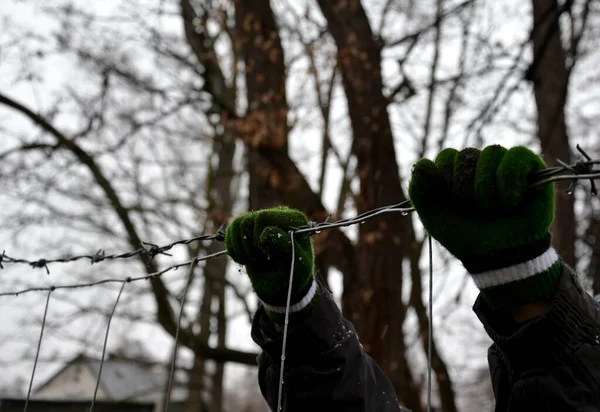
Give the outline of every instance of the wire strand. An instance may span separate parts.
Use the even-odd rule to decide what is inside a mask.
[[[44,291],[66,289],[74,289],[91,287],[103,284],[116,283],[120,283],[124,281],[124,279],[101,279],[101,280],[85,283],[61,285],[57,285],[46,287],[34,287],[21,290],[0,293],[0,297],[13,296],[18,296],[27,293],[37,291]],[[184,266],[195,265],[199,262],[227,254],[226,249],[212,254],[207,255],[188,261],[177,264],[166,268],[160,271],[143,276],[133,277],[127,278],[129,282],[135,282],[145,280],[149,280],[155,277],[160,277],[167,272],[172,271]]]
[[[101,380],[101,377],[103,369],[107,346],[111,323],[115,313],[123,291],[128,280],[127,279],[123,281],[116,299],[111,312],[108,318],[106,331],[105,336],[99,368],[98,375],[89,411],[92,412],[94,407]]]
[[[428,310],[429,314],[428,337],[428,360],[427,383],[427,412],[431,412],[432,381],[432,359],[433,337],[433,262],[432,239],[431,235],[428,235],[429,261],[429,293]]]
[[[44,311],[42,320],[41,329],[35,356],[33,368],[30,380],[27,394],[24,407],[24,412],[28,411],[27,410],[31,394],[35,375],[40,353],[42,340],[45,328],[47,316],[51,294],[54,289],[50,289],[48,292]]]
[[[167,391],[165,395],[165,401],[164,412],[168,412],[170,404],[171,394],[174,377],[177,353],[179,335],[181,327],[181,322],[183,315],[184,307],[187,294],[188,287],[196,265],[200,258],[201,257],[196,257],[192,262],[189,267],[188,273],[186,279],[186,283],[183,292],[181,300],[180,309],[176,331],[174,339],[175,339],[172,358],[167,388]]]
[[[285,362],[285,355],[287,344],[289,317],[290,304],[291,304],[292,285],[295,267],[295,248],[294,231],[290,231],[291,253],[291,258],[289,282],[287,296],[285,314],[283,335],[280,370],[280,376],[278,384],[278,397],[277,410],[278,412],[282,410],[283,387],[284,383],[283,381]]]
[[[21,258],[16,258],[6,255],[4,250],[0,256],[0,269],[3,268],[2,264],[26,264],[34,268],[44,268],[49,273],[48,264],[55,263],[68,263],[83,260],[89,260],[91,264],[99,263],[110,260],[127,259],[142,255],[148,256],[148,264],[159,254],[169,256],[173,256],[166,252],[178,245],[187,245],[193,242],[202,241],[224,241],[223,225],[215,234],[203,234],[192,238],[186,239],[178,240],[166,245],[160,246],[147,242],[142,242],[142,246],[136,250],[119,254],[105,255],[103,248],[92,254],[78,255],[69,257],[57,258],[52,259],[46,258],[42,258],[35,260],[29,260]]]

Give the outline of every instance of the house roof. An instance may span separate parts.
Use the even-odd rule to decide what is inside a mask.
[[[100,359],[90,357],[84,354],[79,354],[53,375],[43,384],[37,388],[36,392],[38,392],[61,375],[66,368],[74,364],[83,364],[97,377],[102,363],[102,373],[99,387],[106,393],[108,399],[117,400],[132,400],[136,398],[160,395],[164,393],[169,372],[168,368],[128,359],[112,358],[105,359],[103,364]],[[172,400],[180,400],[185,399],[185,391],[173,388]]]
[[[109,360],[104,361],[102,368],[102,372],[100,384],[107,396],[112,399],[124,400],[143,396],[147,396],[163,392],[166,384],[167,372],[164,368],[149,368],[131,361],[117,360]],[[101,361],[97,359],[87,358],[84,361],[94,376],[98,376],[100,371]]]

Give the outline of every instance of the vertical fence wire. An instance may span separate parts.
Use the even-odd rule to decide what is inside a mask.
[[[295,248],[294,231],[290,231],[291,253],[291,258],[289,282],[286,303],[283,336],[281,356],[280,373],[278,392],[277,412],[282,411],[283,384],[285,361],[285,355],[287,344],[289,317],[289,311],[291,302],[292,286],[295,267]]]
[[[163,412],[168,412],[170,404],[171,394],[173,383],[177,356],[178,342],[181,325],[187,292],[193,272],[200,257],[196,257],[191,262],[187,274],[186,281],[181,300],[179,315],[174,339],[175,339],[172,357],[171,361],[170,370],[165,398],[165,403]]]
[[[28,411],[27,410],[32,391],[35,374],[38,363],[41,346],[42,341],[46,323],[47,316],[51,294],[55,289],[52,287],[48,290],[46,302],[41,325],[39,338],[31,376],[29,384],[26,398],[24,408],[24,412]]]
[[[111,323],[115,313],[123,291],[125,286],[132,279],[128,278],[123,281],[120,289],[110,314],[108,317],[106,331],[102,351],[98,374],[94,391],[89,411],[92,412],[94,407],[101,380],[101,377],[104,364],[107,346],[108,338],[111,326]]]
[[[432,241],[432,237],[428,234],[429,262],[429,288],[428,293],[429,297],[428,304],[428,314],[429,318],[428,331],[428,357],[427,380],[427,412],[431,412],[432,379],[432,361],[433,331],[433,260]]]

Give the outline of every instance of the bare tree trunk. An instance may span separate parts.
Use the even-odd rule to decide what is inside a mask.
[[[236,28],[236,48],[240,50],[244,61],[248,108],[243,127],[252,132],[252,143],[248,148],[248,166],[250,178],[249,199],[249,209],[256,209],[277,206],[282,202],[276,187],[282,184],[266,158],[255,147],[265,143],[287,153],[287,138],[289,130],[287,119],[288,110],[285,85],[285,67],[283,50],[269,0],[235,0]]]
[[[185,407],[185,412],[205,412],[204,407],[205,403],[203,395],[203,391],[205,390],[205,367],[206,363],[204,358],[195,355],[193,364],[188,376],[188,381],[187,386],[188,392]],[[205,339],[203,340],[206,342],[209,340]],[[204,296],[206,296],[206,292],[204,292]]]
[[[285,69],[283,57],[283,51],[271,8],[268,0],[235,0],[237,43],[236,49],[240,50],[246,69],[246,85],[248,92],[248,108],[246,116],[236,122],[235,132],[247,146],[250,177],[249,209],[258,209],[282,204],[301,209],[314,221],[322,221],[327,218],[328,212],[323,205],[319,194],[315,193],[289,156],[287,139],[289,131],[287,120],[288,107],[285,89]],[[342,272],[347,282],[352,282],[356,277],[357,271],[354,258],[354,247],[348,238],[340,230],[330,230],[315,238],[316,267],[325,268],[332,265]]]
[[[213,110],[220,114],[221,124],[225,125],[235,110],[236,73],[232,86],[228,86],[214,50],[207,38],[207,32],[196,30],[195,21],[200,20],[203,28],[206,23],[206,15],[198,16],[189,0],[181,0],[180,5],[187,41],[196,56],[205,69],[205,79],[207,91],[215,98]],[[236,147],[235,139],[227,128],[224,134],[215,136],[213,143],[213,154],[217,156],[218,164],[215,169],[209,169],[207,196],[209,202],[208,213],[211,219],[214,232],[229,220],[233,204],[232,185],[234,177],[233,161]],[[225,279],[228,262],[227,257],[222,256],[206,261],[204,268],[204,290],[197,321],[200,327],[200,334],[196,340],[207,346],[211,335],[211,319],[216,317],[218,332],[218,347],[224,347],[226,335],[225,300]],[[189,375],[187,411],[192,412],[201,411],[205,403],[203,398],[207,379],[205,371],[207,362],[200,354],[196,354],[193,368]],[[221,412],[223,401],[223,362],[217,362],[210,390],[211,396],[209,404],[211,412]],[[217,252],[222,246],[213,243],[206,248],[208,255]],[[213,314],[212,310],[214,302],[218,306],[217,315]]]
[[[556,158],[570,163],[571,154],[565,120],[565,107],[567,95],[569,76],[566,64],[566,54],[561,41],[559,18],[562,11],[557,0],[532,0],[533,8],[533,60],[527,76],[533,83],[538,119],[538,135],[545,161],[551,166],[557,166]],[[568,265],[575,266],[575,226],[574,197],[560,189],[563,185],[559,185],[556,195],[556,217],[552,225],[553,245]]]
[[[383,93],[383,82],[381,74],[381,54],[382,42],[375,39],[365,12],[359,0],[317,0],[328,23],[328,28],[334,39],[338,50],[337,58],[348,103],[348,108],[353,131],[353,152],[357,159],[361,190],[357,207],[359,213],[382,206],[406,200],[401,184],[390,121],[387,111],[388,101]],[[384,370],[395,386],[399,400],[415,412],[422,410],[419,393],[406,358],[403,328],[406,310],[402,301],[398,297],[402,295],[403,260],[415,253],[416,240],[411,220],[398,217],[385,220],[371,220],[360,226],[357,253],[359,282],[344,282],[345,311],[355,324],[365,348]],[[443,380],[437,380],[451,395],[445,397],[444,411],[456,411],[450,378],[446,375]],[[426,313],[421,313],[421,326],[428,326]],[[413,295],[419,309],[422,304],[420,293]]]
[[[232,135],[215,136],[213,153],[217,153],[218,163],[214,171],[209,172],[207,197],[209,201],[208,212],[212,219],[213,232],[229,220],[233,204],[232,187],[234,176],[233,160],[235,153],[235,140]],[[229,259],[225,256],[221,256],[206,261],[204,268],[204,290],[197,321],[200,327],[200,333],[197,339],[202,343],[207,345],[211,335],[211,319],[217,317],[217,322],[219,346],[223,346],[226,338],[225,300],[225,278]],[[203,357],[196,355],[188,386],[189,392],[187,411],[196,412],[202,409],[206,377],[205,371],[206,365]],[[223,362],[218,362],[210,390],[211,398],[209,403],[211,412],[221,412],[222,408]],[[223,246],[213,243],[207,247],[207,254],[216,253]],[[215,302],[218,307],[216,317],[212,311]]]
[[[234,198],[232,191],[232,184],[235,177],[233,163],[236,148],[234,135],[225,134],[214,141],[218,147],[218,164],[214,179],[213,193],[210,198],[213,205],[212,219],[215,231],[230,219]],[[227,327],[225,313],[226,304],[225,295],[225,281],[229,259],[225,256],[214,259],[214,264],[205,266],[205,281],[211,280],[213,294],[212,299],[216,301],[217,309],[215,313],[209,312],[216,321],[217,329],[217,347],[225,347],[226,333]],[[217,362],[213,382],[210,412],[221,412],[223,403],[223,380],[224,362]],[[209,247],[214,247],[216,253],[217,247],[213,242]]]
[[[217,343],[218,347],[225,347],[226,341],[226,316],[225,311],[226,307],[225,284],[223,283],[216,285],[216,293],[215,291],[218,301],[218,307],[216,315],[217,325]],[[224,369],[225,364],[222,362],[217,362],[213,380],[212,403],[211,411],[222,412],[224,401],[223,397]]]
[[[361,225],[359,243],[356,251],[346,238],[333,232],[317,240],[316,252],[328,256],[327,262],[343,268],[344,280],[343,310],[356,325],[366,349],[379,363],[394,383],[401,401],[417,412],[422,410],[419,394],[406,359],[402,328],[406,309],[398,298],[401,294],[402,262],[415,240],[410,220],[394,219],[390,221],[371,221]],[[239,44],[246,67],[246,85],[248,89],[248,113],[238,124],[238,134],[251,149],[259,152],[270,171],[262,173],[262,163],[250,162],[250,172],[261,177],[250,184],[250,208],[255,209],[283,203],[303,209],[311,218],[321,220],[327,214],[318,195],[312,191],[287,154],[287,104],[285,94],[285,72],[280,41],[268,1],[236,0],[236,20]],[[359,2],[353,2],[346,11],[343,5],[323,1],[321,5],[339,49],[338,63],[341,67],[355,137],[353,151],[358,160],[361,178],[361,201],[357,208],[361,211],[404,200],[398,169],[380,71],[380,44],[373,40],[368,22]],[[332,16],[342,15],[332,28]],[[265,191],[267,185],[274,190]]]

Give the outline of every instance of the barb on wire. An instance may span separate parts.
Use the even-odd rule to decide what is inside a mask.
[[[600,170],[594,169],[594,166],[600,164],[600,161],[593,161],[586,151],[581,148],[580,145],[576,145],[577,151],[584,157],[579,159],[571,165],[567,164],[558,158],[557,161],[561,166],[548,168],[535,172],[531,176],[530,187],[536,187],[547,183],[565,180],[572,181],[567,190],[567,194],[571,194],[579,180],[584,179],[589,179],[591,187],[591,191],[593,195],[597,195],[597,189],[594,180],[600,178]]]
[[[139,249],[129,252],[118,254],[106,255],[104,250],[100,249],[92,255],[79,255],[61,258],[51,259],[44,258],[35,260],[31,260],[9,257],[4,250],[0,256],[0,269],[4,269],[3,263],[16,264],[26,264],[34,268],[45,268],[47,273],[50,274],[48,264],[55,263],[67,263],[82,260],[88,260],[93,264],[108,260],[127,259],[140,255],[145,255],[148,257],[147,264],[150,264],[155,257],[160,254],[169,256],[173,256],[166,252],[178,245],[186,245],[193,242],[204,241],[224,241],[225,234],[224,229],[224,225],[222,225],[215,234],[204,234],[188,239],[178,240],[167,245],[160,246],[144,241]]]

